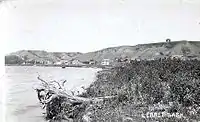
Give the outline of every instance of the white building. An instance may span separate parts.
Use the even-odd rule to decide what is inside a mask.
[[[73,65],[82,65],[84,64],[80,61],[76,59],[74,60],[72,60],[71,63]]]
[[[182,59],[183,57],[183,55],[173,55],[172,54],[171,59],[175,58],[178,59]]]
[[[57,62],[54,64],[59,65],[63,64],[61,63],[63,62]]]
[[[110,59],[103,59],[101,63],[101,65],[110,65]]]
[[[50,61],[46,61],[47,66],[48,65],[52,64],[54,63]]]

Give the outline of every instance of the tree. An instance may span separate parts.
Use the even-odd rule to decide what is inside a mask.
[[[171,42],[171,39],[167,38],[169,39],[166,39],[166,42],[169,43]]]
[[[183,55],[187,55],[192,51],[188,48],[189,47],[183,46],[182,45],[181,50],[183,54]]]

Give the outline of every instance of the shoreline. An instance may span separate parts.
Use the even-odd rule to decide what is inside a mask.
[[[9,112],[8,115],[10,115],[10,120],[8,117],[8,121],[11,122],[15,119],[19,118],[21,121],[19,122],[24,122],[30,120],[30,122],[34,122],[40,119],[45,121],[38,121],[41,122],[48,122],[46,121],[45,120],[45,115],[41,114],[45,112],[41,107],[41,105],[38,100],[36,92],[33,90],[39,86],[37,78],[38,71],[41,76],[44,80],[51,82],[53,79],[57,81],[62,82],[62,80],[66,79],[67,81],[65,85],[65,89],[71,93],[70,91],[74,91],[76,95],[77,93],[78,95],[77,89],[81,93],[83,89],[80,87],[84,86],[85,88],[89,86],[91,83],[95,81],[95,77],[96,73],[100,69],[90,68],[67,68],[64,70],[60,68],[56,68],[34,67],[14,67],[10,66],[12,67],[5,67],[9,69],[7,71],[9,78],[4,82],[7,82],[9,86],[9,90],[8,94],[13,93],[7,98],[18,98],[13,101],[9,101],[13,103],[11,104],[13,105],[8,105],[8,109],[11,108],[11,109],[7,111]],[[17,115],[13,114],[9,114],[13,111],[18,111],[21,112]],[[15,94],[16,89],[18,91],[23,91],[21,92],[16,92]],[[26,109],[27,111],[25,112],[22,110]],[[31,97],[29,99],[29,96],[33,96]],[[29,70],[24,70],[24,69],[28,69]],[[56,83],[56,87],[58,87]],[[34,111],[31,110],[33,109]]]
[[[114,66],[110,66],[96,65],[31,65],[33,64],[27,65],[29,64],[25,65],[11,64],[5,64],[5,66],[23,66],[21,67],[25,66],[36,67],[34,66],[41,67],[61,67],[59,68],[65,67],[63,69],[68,67],[81,68],[96,68],[109,69],[113,67]]]

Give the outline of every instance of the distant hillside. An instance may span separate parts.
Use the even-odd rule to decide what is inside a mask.
[[[77,59],[83,62],[83,61],[87,61],[94,60],[98,62],[100,62],[104,59],[109,59],[113,60],[117,58],[142,59],[153,59],[162,57],[178,55],[182,55],[190,57],[200,58],[200,42],[194,41],[176,41],[172,42],[168,42],[170,43],[163,42],[159,43],[141,44],[134,46],[126,46],[112,47],[93,52],[85,53],[74,52],[70,53],[62,52],[51,52],[32,50],[23,50],[16,52],[10,54],[10,55],[6,56],[6,63],[9,63],[9,59],[11,58],[13,64],[13,58],[10,57],[14,56],[18,56],[17,61],[20,62],[19,59],[20,58],[23,60],[31,60],[44,61],[57,62],[62,60],[66,60]]]
[[[82,54],[83,53],[75,52],[68,52],[70,53],[62,52],[51,52],[36,50],[20,50],[22,51],[18,51],[10,54],[5,57],[6,59],[6,63],[10,64],[8,60],[10,59],[14,60],[12,59],[17,56],[19,58],[21,58],[21,60],[28,61],[33,61],[31,60],[35,61],[48,62],[46,61],[53,62],[58,62],[62,60],[70,60],[74,57]]]
[[[108,48],[93,52],[86,53],[82,55],[77,56],[76,59],[78,59],[81,61],[89,60],[92,59],[97,61],[101,61],[102,59],[106,59],[106,58],[110,59],[121,58],[128,57],[126,58],[137,59],[137,58],[144,59],[152,59],[166,56],[179,55],[192,56],[200,58],[200,42],[192,41],[176,41],[174,42],[167,43],[165,42],[159,43],[141,44],[134,46],[124,46],[114,47]]]

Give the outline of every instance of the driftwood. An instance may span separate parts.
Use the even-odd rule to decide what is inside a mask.
[[[88,104],[95,103],[104,101],[105,99],[109,99],[114,97],[112,96],[103,97],[91,98],[87,98],[75,96],[68,94],[67,93],[64,85],[67,81],[65,80],[61,82],[55,81],[49,81],[49,82],[44,80],[39,76],[36,78],[40,81],[41,81],[40,87],[34,89],[37,91],[38,99],[42,105],[42,108],[46,110],[46,117],[49,119],[73,119],[78,116],[80,115],[80,113],[84,111]]]

